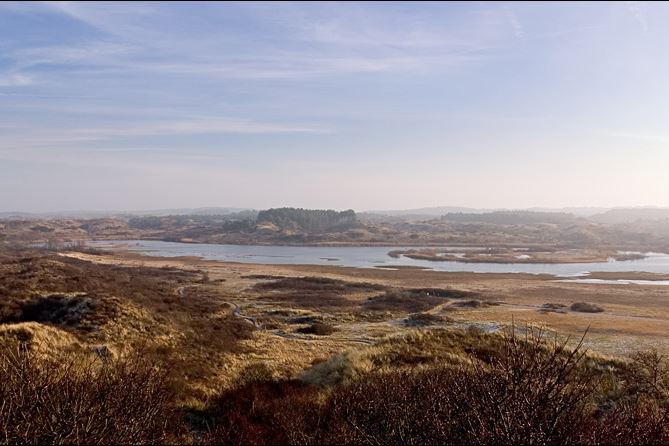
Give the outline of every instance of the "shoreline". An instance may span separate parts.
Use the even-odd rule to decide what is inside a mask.
[[[552,251],[558,257],[553,259],[544,257],[525,259],[518,259],[518,252],[538,252],[527,250],[527,247],[490,257],[474,257],[438,256],[428,259],[412,256],[412,250],[394,250],[390,247],[373,247],[377,248],[391,248],[386,254],[388,258],[382,261],[379,253],[358,265],[345,259],[343,264],[334,264],[342,259],[338,253],[318,255],[318,259],[326,262],[330,265],[339,268],[345,267],[396,270],[404,269],[449,272],[467,272],[479,274],[518,274],[545,275],[557,278],[569,278],[576,274],[557,271],[550,271],[551,267],[557,267],[571,265],[583,265],[583,271],[579,271],[577,275],[604,273],[622,276],[621,279],[639,279],[638,274],[657,275],[668,274],[663,271],[646,271],[629,260],[615,260],[609,251],[601,254],[601,258],[587,257],[598,254],[588,250],[574,251]],[[93,240],[84,246],[96,251],[107,252],[126,252],[149,256],[161,251],[160,247],[141,246],[142,242],[149,242],[183,244],[179,242],[169,242],[137,239],[135,240]],[[264,261],[256,262],[229,260],[225,257],[240,258],[250,256],[243,253],[234,253],[230,256],[213,254],[209,256],[218,258],[205,258],[209,253],[197,252],[189,255],[204,260],[215,260],[223,262],[246,263],[273,265],[326,265],[307,257],[300,259],[298,254],[287,256],[261,255],[254,252],[253,256],[265,257]],[[596,265],[613,263],[622,264],[627,261],[631,269],[618,271],[611,272],[604,268],[598,272]],[[475,266],[468,268],[463,265],[489,265],[493,270],[495,265],[503,265],[506,271],[480,271]],[[267,259],[273,257],[296,257],[304,263],[276,262]],[[393,264],[393,259],[401,263],[402,256],[426,264],[422,265]],[[438,263],[463,264],[462,270],[458,271],[459,267],[449,266],[446,271],[438,267]],[[232,247],[264,247],[274,246],[278,248],[284,245],[228,245]],[[475,247],[461,247],[471,249],[472,252],[465,255],[479,255]],[[217,247],[228,246],[217,244],[198,244],[194,245]],[[646,253],[639,260],[649,259],[653,253]],[[536,271],[537,267],[544,265],[549,271]],[[541,251],[538,255],[551,255],[549,251]],[[522,271],[508,270],[516,267]],[[168,255],[156,257],[177,257]],[[180,254],[177,249],[173,254]],[[500,259],[500,255],[508,256]],[[341,246],[335,248],[350,248]]]
[[[117,257],[120,261],[125,260],[141,262],[174,263],[191,266],[200,265],[204,266],[211,265],[225,267],[247,267],[251,269],[264,268],[287,269],[289,270],[341,275],[363,275],[388,277],[393,276],[419,276],[430,275],[430,281],[441,278],[446,279],[468,280],[487,279],[515,279],[549,281],[559,280],[563,283],[600,286],[600,283],[587,283],[579,282],[580,279],[600,279],[609,281],[642,280],[651,282],[669,280],[669,274],[635,271],[608,272],[600,271],[591,271],[579,276],[569,277],[546,273],[506,272],[443,271],[412,265],[384,265],[369,267],[359,267],[339,265],[315,264],[296,264],[240,262],[204,258],[199,256],[160,256],[125,249],[114,250],[108,249],[98,253],[88,253],[77,251],[66,251],[58,254],[90,261],[90,257]],[[362,271],[371,273],[370,274],[358,273]]]

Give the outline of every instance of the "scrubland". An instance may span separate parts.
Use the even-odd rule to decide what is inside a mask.
[[[3,245],[0,255],[0,390],[0,441],[7,443],[134,443],[314,444],[445,443],[669,443],[669,368],[666,361],[666,287],[614,287],[558,283],[545,276],[491,274],[483,275],[405,270],[397,271],[291,265],[279,266],[224,263],[185,258],[170,259],[94,252],[51,252]]]

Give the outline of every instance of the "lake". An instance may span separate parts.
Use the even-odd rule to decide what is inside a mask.
[[[425,260],[418,260],[405,257],[395,258],[388,256],[388,251],[409,248],[396,247],[316,247],[200,244],[143,240],[107,240],[89,242],[89,246],[105,248],[109,245],[125,245],[128,250],[155,256],[173,257],[180,256],[194,256],[209,260],[248,263],[271,264],[299,264],[341,266],[365,268],[381,267],[388,268],[403,266],[419,267],[437,271],[489,273],[528,273],[535,274],[546,273],[565,278],[582,276],[590,272],[628,272],[635,271],[655,273],[669,273],[669,254],[647,253],[648,257],[640,260],[591,263],[558,264],[494,263],[466,263],[451,261],[436,262]]]

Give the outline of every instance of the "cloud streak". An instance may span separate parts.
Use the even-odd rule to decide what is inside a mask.
[[[648,23],[645,12],[645,8],[641,2],[637,1],[627,1],[626,3],[629,11],[635,19],[639,24],[643,32],[646,33],[649,31]]]
[[[3,74],[0,73],[0,87],[18,87],[27,86],[33,84],[33,78],[27,75],[17,73],[13,73]]]
[[[163,137],[172,136],[207,135],[254,135],[299,134],[317,134],[330,133],[329,129],[316,126],[305,126],[244,120],[236,118],[203,117],[195,119],[179,120],[144,121],[140,123],[131,123],[127,122],[120,124],[95,127],[78,127],[74,126],[66,128],[28,132],[26,128],[12,127],[13,133],[7,131],[4,136],[0,136],[0,145],[4,147],[4,151],[19,151],[29,148],[70,147],[79,147],[91,142],[157,136]]]
[[[179,22],[178,11],[169,12],[148,4],[123,3],[111,5],[102,3],[52,2],[47,4],[51,10],[92,27],[107,36],[79,46],[45,46],[22,49],[13,53],[16,69],[25,70],[46,65],[70,65],[76,70],[83,67],[109,73],[130,72],[186,74],[190,75],[255,79],[291,79],[364,73],[407,72],[445,69],[489,57],[489,52],[499,45],[499,35],[481,39],[471,30],[444,31],[443,27],[435,27],[429,15],[413,13],[409,15],[389,12],[377,7],[324,5],[325,11],[310,12],[308,8],[296,9],[288,4],[274,11],[269,4],[265,8],[275,13],[271,18],[263,11],[255,17],[264,26],[268,26],[293,48],[278,48],[275,42],[256,39],[241,42],[225,33],[204,32],[198,39],[190,33],[174,32]],[[218,4],[211,12],[223,20],[231,13],[249,14],[247,5],[222,5]],[[492,24],[502,32],[503,20]],[[491,23],[480,24],[490,29]],[[161,17],[166,23],[157,22]]]

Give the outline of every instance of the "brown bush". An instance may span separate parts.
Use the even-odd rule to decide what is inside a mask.
[[[653,350],[653,351],[638,352],[631,357],[632,361],[625,366],[623,375],[629,385],[625,390],[634,395],[646,396],[656,400],[669,400],[669,362],[668,358]]]
[[[317,322],[305,327],[300,328],[296,330],[296,332],[306,334],[313,334],[322,336],[330,335],[338,330],[333,326],[328,324],[322,323]]]
[[[594,304],[583,302],[576,302],[571,305],[570,308],[572,311],[588,313],[596,313],[603,312],[604,309]]]
[[[406,372],[370,376],[366,381],[351,384],[334,392],[328,408],[332,420],[327,424],[333,429],[329,434],[334,443],[379,443],[383,444],[412,443],[435,444],[447,443],[492,444],[566,443],[577,442],[587,405],[596,387],[596,375],[581,373],[580,366],[584,355],[579,349],[569,350],[562,344],[547,348],[538,336],[521,339],[511,336],[505,342],[500,356],[458,368],[433,368],[423,372]]]
[[[292,381],[275,382],[271,381],[246,383],[237,389],[226,392],[212,402],[208,414],[211,426],[204,441],[210,444],[319,444],[319,417],[318,392],[316,388]]]
[[[0,403],[0,443],[52,444],[53,443],[90,444],[112,444],[167,443],[175,441],[182,433],[180,420],[173,404],[174,398],[165,374],[136,357],[107,362],[95,361],[81,362],[73,360],[64,363],[37,357],[29,350],[13,349],[7,346],[0,346]]]
[[[452,319],[441,316],[428,313],[415,313],[411,314],[403,320],[404,325],[412,327],[420,327],[441,324],[445,322],[451,322]]]
[[[477,299],[469,299],[471,300],[467,300],[454,303],[454,305],[459,307],[474,308],[479,308],[484,306],[488,306],[485,304],[487,303]]]
[[[442,303],[449,302],[444,298],[435,296],[422,292],[418,292],[410,290],[390,290],[383,294],[369,298],[364,304],[365,310],[378,311],[400,311],[412,313],[423,312],[429,310]]]
[[[406,290],[412,293],[419,294],[424,294],[429,296],[445,298],[463,298],[472,296],[476,295],[474,293],[465,291],[451,289],[433,288],[413,288]]]
[[[255,290],[266,292],[271,290],[271,294],[263,295],[264,299],[289,303],[300,308],[312,309],[335,308],[352,308],[357,307],[358,303],[346,297],[349,294],[368,291],[383,290],[384,286],[371,283],[350,282],[320,277],[293,277],[268,282],[258,283],[254,286]]]
[[[540,307],[539,312],[545,313],[549,313],[550,312],[563,314],[567,311],[564,309],[568,306],[564,304],[554,303],[545,303]]]
[[[488,356],[472,356],[472,364],[454,367],[434,366],[416,370],[409,369],[372,373],[327,391],[317,392],[315,388],[291,382],[255,383],[222,396],[216,403],[213,421],[216,426],[209,440],[216,443],[295,444],[597,444],[666,443],[669,439],[669,412],[663,402],[666,398],[663,378],[650,379],[668,374],[666,364],[651,357],[636,358],[622,370],[613,372],[587,356],[579,344],[572,348],[566,343],[545,343],[542,334],[531,331],[525,337],[507,336],[496,351]],[[632,384],[644,376],[646,384],[634,391]],[[619,384],[619,394],[612,399],[612,381]]]
[[[255,285],[255,289],[266,290],[292,290],[341,292],[382,290],[386,288],[381,285],[371,283],[351,282],[321,277],[290,277],[264,283],[259,283]]]
[[[506,336],[486,335],[489,347],[465,346],[470,362],[451,365],[427,363],[422,367],[372,372],[326,390],[294,381],[274,381],[270,370],[261,363],[245,372],[239,386],[214,398],[206,412],[190,411],[191,437],[198,442],[218,444],[527,444],[666,444],[669,440],[669,369],[665,358],[654,352],[640,353],[626,363],[604,363],[586,355],[580,345],[545,341],[542,333],[529,329],[522,338],[512,333]],[[179,414],[167,375],[137,356],[118,360],[70,361],[58,363],[24,350],[13,350],[6,346],[0,349],[0,443],[157,443],[187,441],[184,417]]]

